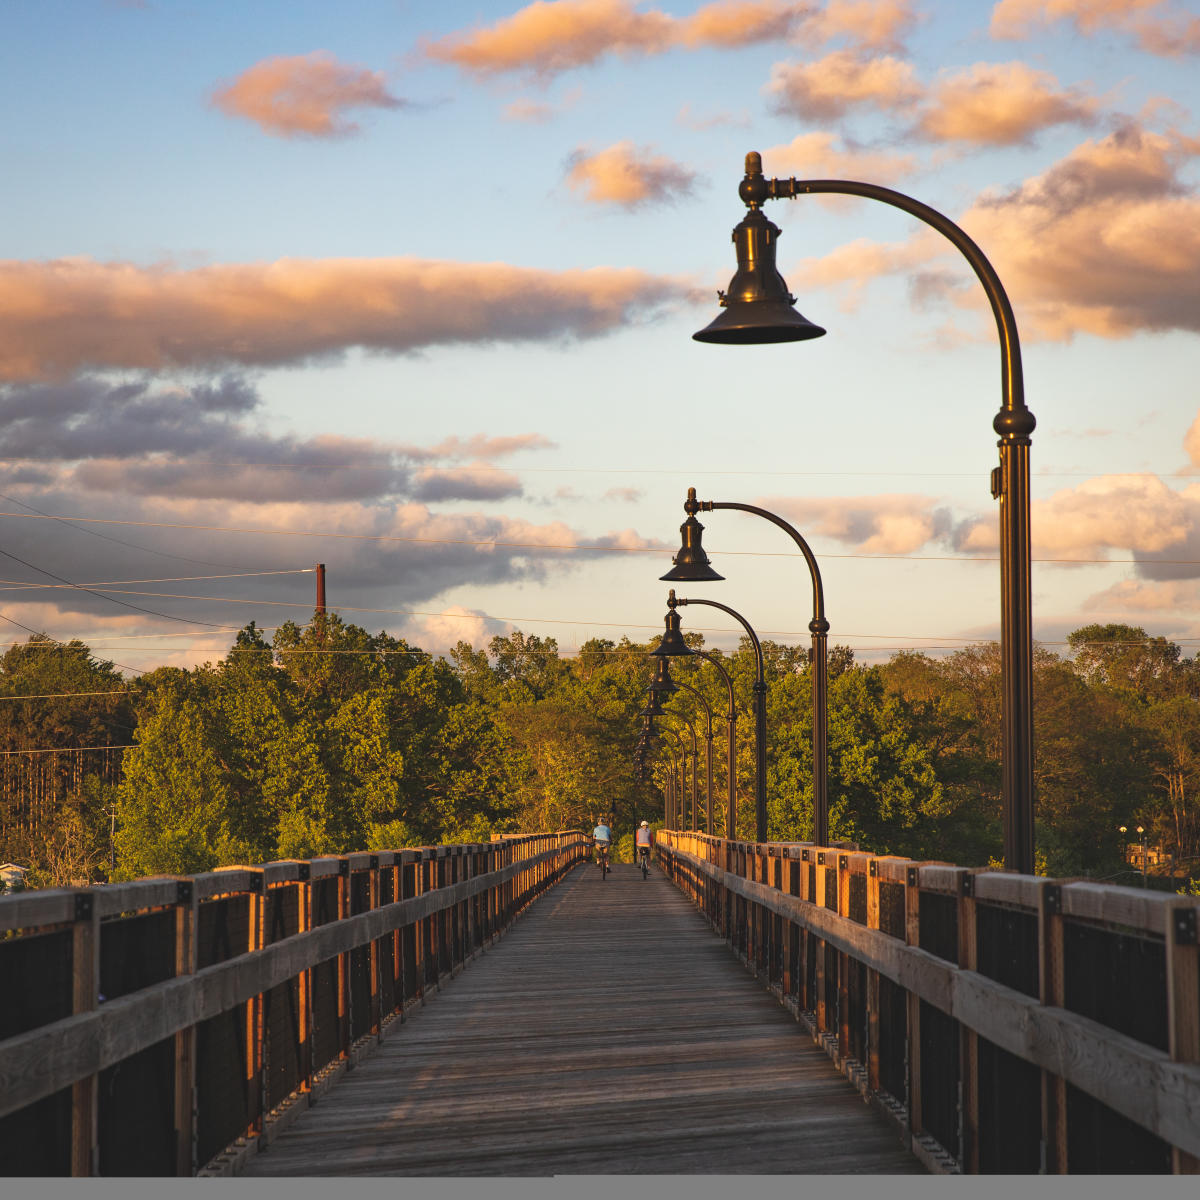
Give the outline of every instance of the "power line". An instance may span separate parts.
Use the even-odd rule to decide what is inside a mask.
[[[129,603],[84,586],[74,584],[60,576],[18,557],[10,552],[0,549],[0,554],[47,576],[70,588],[81,591],[112,603],[141,613],[187,624],[213,626],[214,623],[196,619],[181,618],[147,609]]]
[[[227,564],[218,564],[168,553],[121,540],[100,532],[68,524],[68,527],[80,528],[80,531],[95,537],[134,549],[138,551],[176,560],[196,563],[200,565],[222,566]],[[39,516],[61,521],[67,525],[63,519],[54,517],[39,510],[19,499],[0,494],[0,499],[17,504],[35,514]]]
[[[636,475],[694,477],[875,478],[979,478],[979,471],[824,470],[818,471],[740,469],[675,469],[630,467],[626,468],[505,466],[444,459],[440,461],[423,461],[392,455],[374,462],[241,462],[188,458],[171,460],[183,466],[201,466],[234,470],[246,469],[319,471],[324,470],[351,470],[374,471],[391,469],[399,465],[407,469],[440,471],[467,470],[477,473],[499,473],[515,475],[552,474]],[[1161,478],[1161,472],[1141,471],[1057,471],[1039,470],[1031,473],[1032,478]],[[4,462],[43,462],[45,459],[18,455],[1,458]]]
[[[228,574],[181,577],[169,577],[115,581],[98,581],[85,584],[38,584],[9,580],[0,580],[0,591],[17,590],[48,590],[60,588],[111,588],[137,583],[153,583],[222,580],[229,579],[315,573],[315,568],[246,572]],[[201,595],[190,598],[205,599]]]
[[[45,518],[22,513],[0,512],[0,516],[22,519],[48,519],[64,522],[75,522],[285,537],[306,537],[405,544],[452,545],[509,549],[663,555],[671,551],[668,546],[644,547],[594,545],[575,543],[533,543],[491,539],[464,539],[404,537],[393,535],[372,535],[313,530],[285,530],[250,527],[230,527],[197,524],[135,521],[71,516]],[[914,562],[987,563],[1000,561],[998,555],[901,555],[843,554],[821,552],[820,560],[848,560]],[[1200,565],[1200,559],[1080,558],[1051,558],[1033,557],[1031,562],[1053,565],[1108,565],[1137,564],[1149,561],[1157,565]],[[800,552],[716,549],[716,553],[725,556],[765,558],[802,558]]]

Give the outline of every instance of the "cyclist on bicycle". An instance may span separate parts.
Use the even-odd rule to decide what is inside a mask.
[[[597,865],[604,866],[604,856],[606,856],[611,844],[611,829],[605,822],[603,817],[595,828],[592,836],[597,852]]]
[[[639,864],[644,860],[648,860],[652,843],[652,834],[647,821],[643,820],[635,835],[635,852]]]

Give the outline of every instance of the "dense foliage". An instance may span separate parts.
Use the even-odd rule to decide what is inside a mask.
[[[200,871],[229,863],[480,839],[494,832],[585,827],[611,811],[620,840],[642,819],[662,820],[662,785],[696,735],[703,822],[705,741],[712,716],[716,832],[725,833],[727,687],[720,672],[698,657],[672,661],[679,690],[653,743],[649,777],[639,781],[632,763],[649,677],[648,645],[593,639],[573,658],[562,657],[554,640],[515,632],[480,649],[460,641],[446,661],[401,641],[320,615],[303,628],[288,623],[268,643],[252,623],[240,632],[225,659],[190,670],[164,667],[129,683],[81,646],[34,638],[0,658],[0,696],[56,696],[0,705],[0,734],[9,750],[133,743],[119,784],[78,765],[54,810],[33,832],[19,821],[8,789],[0,857],[32,863],[38,883],[104,877],[114,852],[116,877]],[[1039,650],[1035,668],[1038,869],[1054,874],[1119,878],[1126,867],[1121,827],[1145,826],[1148,840],[1174,854],[1181,872],[1200,857],[1200,673],[1175,645],[1127,625],[1104,625],[1076,630],[1065,656]],[[831,839],[854,841],[873,851],[980,866],[1001,857],[999,656],[993,644],[938,658],[903,652],[884,664],[863,666],[842,646],[830,652],[829,781]],[[811,832],[811,680],[805,648],[763,643],[768,699],[768,834],[773,839],[805,839]],[[753,834],[753,651],[747,642],[732,654],[711,651],[731,677],[737,718],[738,836]],[[119,697],[64,694],[123,691]]]

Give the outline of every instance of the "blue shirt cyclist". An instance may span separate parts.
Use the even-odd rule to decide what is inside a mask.
[[[602,822],[596,825],[593,834],[594,842],[607,844],[611,842],[611,834],[610,827],[606,824]]]

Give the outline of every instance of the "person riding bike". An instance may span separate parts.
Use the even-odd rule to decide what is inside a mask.
[[[639,864],[644,860],[648,862],[652,843],[652,834],[647,821],[643,820],[635,835],[635,851],[636,859]]]
[[[596,826],[593,832],[593,840],[595,844],[597,853],[597,865],[604,866],[604,862],[611,845],[611,830],[602,817],[600,821]]]

